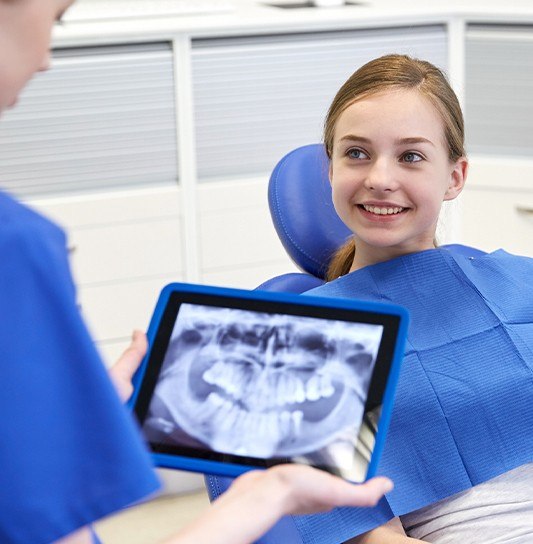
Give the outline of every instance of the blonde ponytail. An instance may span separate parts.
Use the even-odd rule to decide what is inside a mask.
[[[348,273],[349,272],[353,262],[355,254],[355,243],[353,238],[351,238],[336,251],[331,260],[326,273],[326,281],[331,281]]]

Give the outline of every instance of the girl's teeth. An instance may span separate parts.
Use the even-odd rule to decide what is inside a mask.
[[[383,207],[377,207],[373,206],[363,205],[364,209],[369,212],[372,213],[379,215],[388,215],[397,214],[403,211],[404,209],[405,208],[399,207],[389,207],[391,208]]]

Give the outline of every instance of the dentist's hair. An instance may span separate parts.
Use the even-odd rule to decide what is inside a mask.
[[[334,98],[326,116],[323,135],[326,152],[330,160],[332,159],[336,124],[341,114],[353,103],[379,93],[396,90],[416,90],[432,104],[442,119],[445,145],[447,146],[449,159],[452,163],[465,156],[464,139],[464,121],[462,111],[457,97],[443,72],[431,63],[404,55],[393,54],[380,57],[369,62],[357,70],[341,87]],[[351,239],[340,248],[331,259],[326,276],[328,282],[349,272],[355,253],[355,241]]]

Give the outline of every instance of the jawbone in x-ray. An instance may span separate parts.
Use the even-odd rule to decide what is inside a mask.
[[[156,433],[168,442],[206,448],[214,451],[258,458],[305,458],[322,451],[346,465],[351,466],[363,417],[368,388],[383,332],[382,325],[327,320],[318,318],[255,312],[246,310],[181,304],[144,426],[147,435]]]

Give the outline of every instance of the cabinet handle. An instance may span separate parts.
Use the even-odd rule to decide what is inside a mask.
[[[515,208],[519,213],[529,214],[533,215],[533,207],[529,207],[517,205]]]

